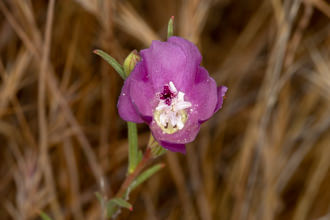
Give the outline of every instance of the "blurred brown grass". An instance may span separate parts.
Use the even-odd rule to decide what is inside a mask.
[[[127,148],[126,125],[117,115],[116,104],[123,80],[101,59],[92,54],[93,49],[102,48],[121,62],[132,49],[144,49],[155,39],[165,39],[168,19],[175,14],[175,33],[196,43],[203,54],[203,64],[219,84],[228,86],[229,90],[223,109],[204,125],[195,142],[188,145],[186,156],[170,153],[158,160],[166,162],[167,167],[133,193],[130,199],[134,206],[134,212],[123,211],[119,219],[204,219],[296,219],[330,219],[330,4],[325,0],[273,0],[269,1],[191,0],[173,1],[68,0],[62,1],[0,0],[0,136],[1,145],[0,186],[0,219],[37,219],[41,209],[57,220],[66,219],[101,219],[101,209],[93,192],[100,191],[107,197],[113,196],[124,179],[127,163]],[[142,124],[139,128],[139,145],[145,147],[149,133],[147,127]]]

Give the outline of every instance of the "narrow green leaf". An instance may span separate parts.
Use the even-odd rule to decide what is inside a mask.
[[[118,209],[117,207],[119,206],[120,207],[129,209],[131,212],[133,209],[132,205],[123,199],[121,198],[115,198],[110,200],[109,200],[107,204],[107,213],[108,217],[112,217],[114,214]]]
[[[172,36],[173,36],[173,30],[174,16],[172,16],[169,21],[168,26],[168,38]]]
[[[111,218],[118,209],[118,206],[114,203],[109,201],[107,205],[107,214],[108,218]]]
[[[132,209],[132,205],[123,199],[121,198],[113,198],[115,199],[111,199],[109,202],[109,203],[113,203],[121,207],[126,208],[130,210]]]
[[[105,52],[101,50],[97,49],[98,50],[94,50],[94,53],[100,56],[115,69],[118,74],[124,79],[126,78],[123,68],[115,59]]]
[[[135,123],[131,122],[127,122],[128,126],[128,132],[129,150],[129,163],[128,172],[129,174],[133,172],[134,172],[135,169],[139,161],[138,148],[138,143],[137,128]]]
[[[100,203],[102,216],[104,216],[107,212],[108,214],[108,208],[106,207],[106,203],[105,199],[106,200],[99,192],[95,192],[95,194]]]
[[[44,220],[52,220],[46,213],[42,212],[40,213],[40,217]]]
[[[137,177],[135,181],[133,181],[129,188],[130,188],[131,191],[135,189],[135,188],[141,184],[149,178],[154,174],[164,167],[164,164],[157,164],[143,172],[142,174]]]

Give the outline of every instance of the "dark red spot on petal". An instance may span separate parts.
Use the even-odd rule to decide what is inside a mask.
[[[173,97],[174,99],[175,95],[173,92],[172,93],[169,86],[167,85],[165,85],[163,89],[163,91],[160,95],[160,99],[163,100],[165,100],[165,102],[167,105],[171,105],[171,101]]]
[[[170,106],[171,104],[171,98],[170,100],[169,98],[165,100],[165,103]]]

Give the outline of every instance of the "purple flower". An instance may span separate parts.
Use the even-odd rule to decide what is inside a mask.
[[[223,98],[227,90],[225,86],[217,87],[216,82],[209,75],[206,69],[200,66],[202,58],[198,48],[190,42],[180,37],[170,37],[167,42],[153,41],[150,48],[140,51],[142,58],[137,64],[134,69],[124,83],[118,103],[118,108],[121,118],[127,121],[138,123],[147,123],[149,126],[154,137],[162,146],[171,151],[185,153],[185,144],[193,141],[200,130],[200,125],[207,120],[217,111],[221,108],[223,102]]]

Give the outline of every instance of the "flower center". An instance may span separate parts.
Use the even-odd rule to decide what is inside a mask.
[[[154,118],[158,126],[162,129],[164,133],[172,134],[183,128],[185,123],[187,119],[187,114],[186,109],[193,105],[189,102],[184,100],[184,93],[180,91],[178,92],[172,81],[168,83],[170,84],[164,86],[163,91],[159,96],[159,103],[154,112]]]

